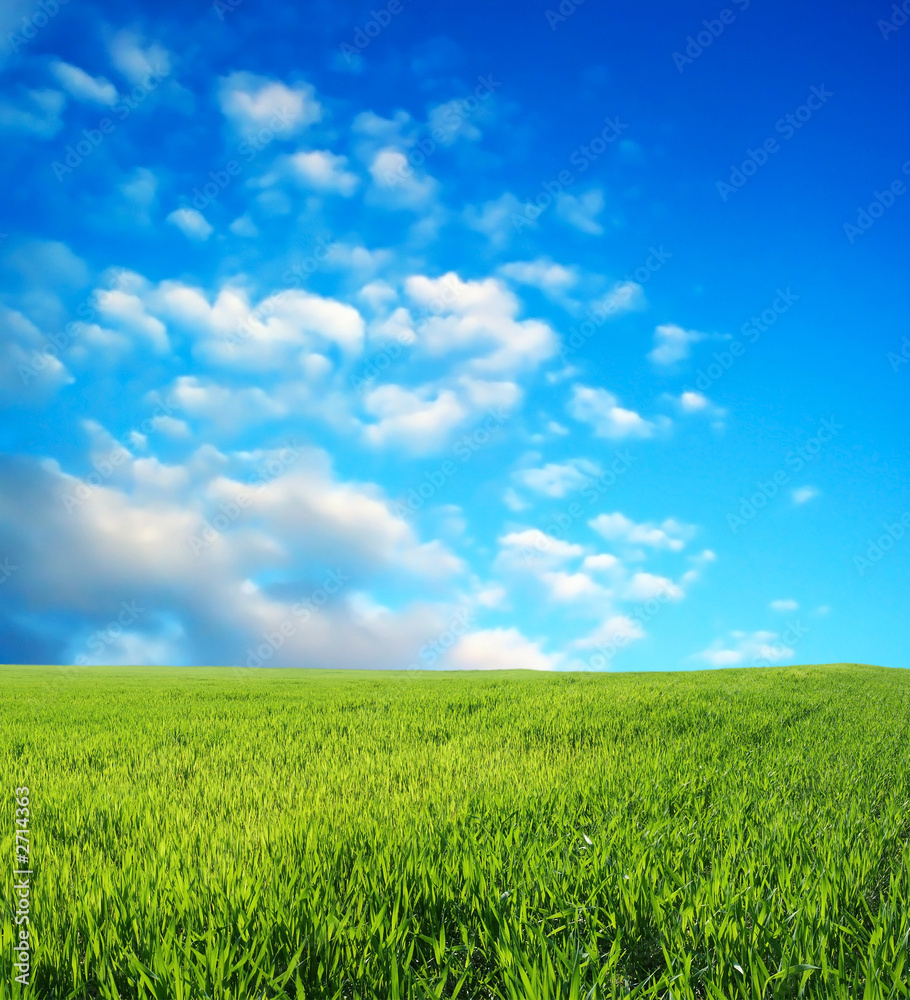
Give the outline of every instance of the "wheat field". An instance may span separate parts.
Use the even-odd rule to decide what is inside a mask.
[[[4,858],[0,943],[0,998],[294,998],[568,1000],[621,997],[663,998],[898,997],[910,996],[910,672],[849,665],[660,674],[392,673],[195,669],[3,667],[0,676],[0,857]],[[14,792],[30,789],[32,983],[24,989],[13,979]]]

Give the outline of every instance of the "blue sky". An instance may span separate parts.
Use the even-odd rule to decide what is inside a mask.
[[[910,165],[905,99],[910,79],[910,23],[902,8],[869,0],[822,15],[778,2],[462,4],[399,0],[382,4],[127,3],[9,2],[0,16],[0,128],[4,148],[0,302],[0,662],[652,670],[841,661],[910,666],[900,595],[910,551],[910,463],[906,443],[910,350],[906,284]]]

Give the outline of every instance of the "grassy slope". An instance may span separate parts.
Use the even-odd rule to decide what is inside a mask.
[[[460,997],[705,996],[818,996],[910,996],[906,962],[910,914],[910,672],[835,665],[696,673],[615,675],[341,673],[277,671],[0,668],[0,770],[7,786],[0,804],[0,858],[12,858],[13,786],[31,787],[37,877],[32,903],[38,943],[34,996],[276,997],[448,997],[462,981]],[[0,910],[0,998],[10,995],[10,916]],[[9,866],[3,872],[3,900],[11,899]]]

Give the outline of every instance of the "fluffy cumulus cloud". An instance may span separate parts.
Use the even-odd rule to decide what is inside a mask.
[[[294,135],[322,118],[323,110],[312,86],[304,81],[290,85],[281,81],[238,70],[222,78],[218,86],[218,99],[223,114],[237,132],[251,138],[266,130],[273,134],[286,137]]]
[[[174,621],[190,648],[190,656],[240,665],[252,652],[274,664],[308,666],[399,666],[444,620],[444,607],[415,600],[398,609],[379,608],[362,597],[362,587],[383,571],[430,582],[462,572],[461,562],[436,541],[422,542],[373,486],[337,479],[326,454],[318,450],[287,448],[254,456],[197,453],[182,467],[168,467],[153,459],[136,458],[124,447],[109,448],[102,435],[93,473],[80,480],[55,465],[7,461],[0,469],[5,504],[0,512],[0,543],[21,569],[9,582],[10,609],[31,607],[31,614],[66,609],[83,617],[86,636],[117,616],[124,601],[137,609],[120,652],[135,650],[142,642],[159,649]],[[60,638],[56,656],[78,655],[83,638]],[[285,579],[270,590],[249,582],[265,569]],[[250,466],[252,460],[259,472],[252,485],[230,467]],[[352,638],[339,649],[339,630]],[[109,659],[116,651],[107,645],[103,654]]]
[[[601,514],[590,521],[590,526],[607,540],[630,546],[681,551],[688,540],[692,538],[695,532],[694,526],[683,524],[670,517],[658,525],[650,522],[636,523],[621,513],[616,512],[611,514]]]
[[[787,645],[784,637],[775,632],[764,630],[749,633],[741,631],[732,631],[725,636],[717,639],[706,649],[694,655],[693,659],[700,661],[712,667],[765,666],[788,660],[793,657],[795,651],[792,645]]]
[[[471,670],[508,669],[515,670],[549,670],[555,667],[554,658],[545,654],[538,643],[528,640],[515,628],[495,628],[475,632],[461,639],[448,656],[446,664],[450,669]]]
[[[489,278],[480,281],[464,280],[452,271],[438,278],[416,275],[407,279],[405,286],[408,297],[414,305],[428,313],[416,328],[418,349],[432,357],[460,360],[459,368],[480,375],[515,375],[524,370],[535,367],[556,353],[557,336],[548,324],[536,319],[518,319],[521,305],[517,297],[498,280]]]
[[[603,192],[597,187],[579,196],[564,192],[560,193],[557,198],[556,209],[557,215],[568,224],[584,233],[595,236],[601,235],[604,231],[604,226],[598,219],[604,208],[605,202]]]
[[[587,459],[573,459],[563,463],[547,463],[541,467],[522,469],[514,474],[515,480],[528,489],[548,497],[561,498],[585,485],[594,477],[600,475],[601,470],[597,464]]]
[[[347,158],[325,150],[313,151],[301,151],[289,157],[289,165],[295,177],[299,178],[302,183],[318,191],[337,193],[349,197],[358,186],[359,180],[357,175],[347,170]]]
[[[691,345],[705,339],[707,335],[694,330],[687,330],[675,324],[664,324],[656,327],[654,334],[654,347],[647,357],[655,364],[661,366],[670,366],[688,358],[691,352]]]
[[[50,69],[60,86],[74,98],[80,101],[105,106],[113,105],[117,98],[118,94],[116,87],[104,77],[93,77],[80,68],[60,60],[56,60],[51,63]]]
[[[659,430],[669,427],[669,421],[665,418],[650,420],[643,417],[635,411],[622,406],[618,398],[608,390],[580,385],[575,385],[566,410],[575,420],[590,425],[597,436],[613,440],[652,438]]]
[[[172,58],[170,52],[157,42],[148,42],[133,31],[120,31],[111,40],[110,51],[111,61],[118,71],[133,85],[141,85],[148,82],[150,77],[160,78],[169,76],[172,66]]]
[[[501,266],[499,270],[502,275],[518,283],[538,288],[549,296],[558,299],[563,298],[568,291],[578,283],[578,275],[574,270],[546,259],[542,258],[532,261],[519,261],[507,263]]]
[[[205,242],[213,232],[213,227],[199,211],[193,208],[181,207],[171,212],[167,217],[167,221],[176,227],[191,240]]]

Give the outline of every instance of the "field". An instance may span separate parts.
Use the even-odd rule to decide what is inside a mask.
[[[292,671],[0,668],[0,883],[0,996],[206,998],[489,998],[541,1000],[623,997],[910,997],[910,671],[838,665],[675,674],[593,675],[316,673]],[[14,791],[30,789],[32,976],[23,994],[13,980]]]

